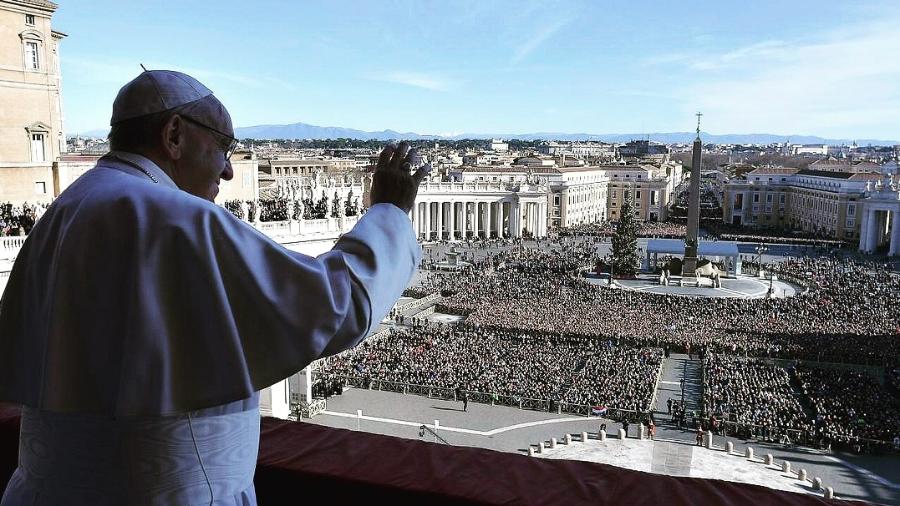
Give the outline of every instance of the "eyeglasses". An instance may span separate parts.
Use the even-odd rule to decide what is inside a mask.
[[[230,159],[234,152],[238,144],[238,140],[230,135],[224,133],[201,122],[189,116],[180,113],[179,116],[194,124],[210,131],[216,134],[221,138],[219,145],[223,152],[226,160]]]

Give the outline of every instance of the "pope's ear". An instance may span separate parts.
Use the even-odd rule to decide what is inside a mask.
[[[163,151],[167,154],[170,159],[177,160],[181,158],[184,151],[185,139],[185,122],[178,114],[174,114],[165,122],[160,132]]]

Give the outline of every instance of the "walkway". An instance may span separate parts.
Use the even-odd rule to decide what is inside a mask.
[[[657,387],[656,397],[657,401],[654,410],[656,420],[669,420],[668,405],[668,400],[684,402],[688,412],[695,411],[699,414],[702,407],[702,364],[695,354],[693,360],[689,359],[687,354],[671,354],[669,358],[663,360],[660,380]],[[684,379],[684,389],[682,393],[681,379]]]

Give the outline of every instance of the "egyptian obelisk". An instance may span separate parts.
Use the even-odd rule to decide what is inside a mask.
[[[700,191],[702,143],[700,139],[700,120],[702,113],[697,112],[697,136],[693,144],[692,162],[689,189],[687,227],[685,241],[685,250],[682,271],[682,276],[694,276],[697,265],[699,217],[699,203]]]

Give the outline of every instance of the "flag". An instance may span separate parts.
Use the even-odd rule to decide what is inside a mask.
[[[591,415],[596,416],[602,416],[606,414],[607,412],[607,407],[605,406],[593,406],[591,409]]]

